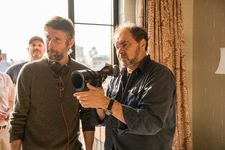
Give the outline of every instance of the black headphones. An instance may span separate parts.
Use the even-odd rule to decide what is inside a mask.
[[[69,71],[70,69],[71,59],[69,55],[69,60],[67,64],[63,65],[64,66],[61,65],[57,62],[50,60],[48,60],[48,63],[51,69],[54,73],[56,76],[66,75]]]

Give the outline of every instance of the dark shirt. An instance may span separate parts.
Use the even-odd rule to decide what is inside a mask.
[[[112,116],[105,118],[106,128],[106,132],[105,149],[108,150],[171,150],[176,124],[175,106],[176,102],[175,85],[175,80],[173,75],[170,70],[166,67],[160,64],[150,60],[150,56],[146,56],[143,60],[138,68],[132,72],[126,83],[127,74],[126,70],[122,72],[120,76],[111,80],[111,82],[107,91],[107,94],[110,98],[119,102],[122,104],[122,109],[125,120],[127,124],[121,122]]]
[[[6,72],[10,77],[14,84],[16,84],[19,73],[24,64],[28,63],[26,62],[21,62],[23,63],[16,64],[9,67],[6,71]]]
[[[86,67],[72,60],[69,65],[65,67],[60,75],[54,73],[52,65],[45,59],[40,61],[32,62],[25,64],[20,73],[17,84],[17,95],[15,108],[10,122],[11,126],[10,131],[10,142],[21,138],[23,150],[65,150],[67,146],[67,150],[80,150],[82,146],[79,140],[79,120],[81,120],[83,131],[93,131],[95,127],[91,125],[91,114],[89,109],[82,108],[78,101],[72,96],[75,91],[71,81],[71,75],[72,71],[80,69],[86,69]]]

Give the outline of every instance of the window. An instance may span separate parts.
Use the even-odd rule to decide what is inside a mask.
[[[0,10],[1,25],[0,30],[0,48],[5,56],[5,60],[0,63],[0,71],[5,71],[10,65],[28,60],[28,54],[27,49],[29,40],[32,36],[37,35],[45,38],[44,33],[44,23],[51,18],[56,15],[64,17],[68,17],[68,5],[67,1],[63,0],[21,0],[17,1],[13,0],[7,0],[5,1],[1,1]]]
[[[113,59],[112,35],[113,30],[116,22],[115,17],[116,17],[115,8],[117,8],[116,4],[114,0],[74,0],[74,14],[75,34],[75,44],[76,42],[75,51],[75,59],[79,62],[83,63],[92,68],[98,68],[103,67],[107,63],[112,63]]]
[[[112,44],[112,35],[115,25],[117,25],[118,15],[117,17],[118,11],[118,0],[69,0],[69,4],[74,6],[70,12],[69,17],[74,21],[75,29],[75,59],[79,62],[85,64],[89,67],[93,69],[100,69],[107,63],[112,64],[115,62],[114,57],[114,52]],[[103,150],[104,148],[105,135],[105,131],[104,127],[96,127],[94,146],[94,150]]]
[[[1,1],[0,10],[1,25],[0,32],[0,48],[4,54],[6,60],[0,63],[0,71],[5,71],[10,65],[28,60],[27,48],[30,37],[37,35],[42,37],[45,39],[43,27],[47,20],[48,20],[54,16],[70,17],[74,21],[75,31],[75,52],[74,56],[76,60],[87,65],[88,66],[93,69],[94,68],[98,69],[107,63],[113,64],[115,62],[114,57],[114,52],[112,44],[112,32],[118,21],[117,11],[118,7],[118,0],[46,0],[20,0],[18,1],[12,0]],[[103,149],[104,135],[104,128],[97,127],[96,132],[95,149],[99,150]],[[73,11],[68,11],[70,9]]]

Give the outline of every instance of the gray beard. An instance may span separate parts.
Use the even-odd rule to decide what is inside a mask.
[[[63,56],[64,57],[63,53],[59,53],[57,52],[53,55],[50,54],[52,53],[48,51],[48,57],[51,61],[58,62],[61,60],[62,60]]]
[[[126,64],[122,62],[121,61],[121,66],[126,67],[132,66],[134,64],[138,61],[138,58],[140,49],[140,45],[138,44],[135,51],[135,57],[129,60],[128,64]]]

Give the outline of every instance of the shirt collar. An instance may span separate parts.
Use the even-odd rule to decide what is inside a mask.
[[[148,55],[144,57],[137,68],[134,70],[138,70],[142,72],[144,71],[147,64],[150,60],[150,55]]]

